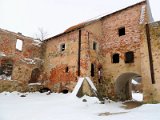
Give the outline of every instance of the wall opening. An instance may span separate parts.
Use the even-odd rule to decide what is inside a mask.
[[[23,41],[19,39],[17,39],[16,44],[16,50],[22,51],[23,45]]]
[[[38,81],[39,75],[40,77],[40,72],[39,68],[35,68],[34,70],[33,68],[31,75],[31,80],[30,78],[29,83],[37,83]]]
[[[97,50],[97,43],[95,42],[93,42],[93,50]]]
[[[3,59],[2,61],[1,59],[0,72],[0,79],[7,80],[11,80],[12,73],[13,69],[13,61],[9,59]]]
[[[117,97],[117,99],[121,101],[130,100],[134,98],[136,101],[135,96],[136,94],[137,96],[136,91],[137,93],[136,89],[139,89],[138,92],[139,90],[139,94],[140,92],[142,96],[143,92],[142,94],[143,90],[142,92],[142,84],[141,86],[139,81],[141,81],[141,76],[135,73],[124,73],[122,74],[116,79],[115,90]],[[136,80],[136,83],[139,83],[139,86],[138,84],[134,85],[133,85],[135,82]],[[138,86],[140,87],[138,88],[137,86]]]
[[[65,69],[65,72],[68,73],[69,72],[69,68],[68,65]]]
[[[112,63],[119,63],[119,55],[120,54],[116,53],[114,55],[113,53],[112,59]]]
[[[51,92],[51,90],[49,88],[45,87],[43,89],[42,87],[39,91],[40,93]]]
[[[60,51],[64,51],[65,49],[65,43],[64,43],[60,45]]]
[[[64,94],[67,94],[69,91],[66,89],[62,90],[63,95]]]
[[[134,61],[134,52],[130,51],[131,52],[126,52],[125,55],[125,63],[133,63]]]
[[[122,27],[118,29],[119,36],[121,36],[125,35],[125,27]]]
[[[94,77],[95,73],[95,67],[93,63],[91,65],[91,76]]]

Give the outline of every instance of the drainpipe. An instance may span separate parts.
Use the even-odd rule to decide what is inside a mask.
[[[79,30],[79,34],[78,45],[78,76],[80,76],[80,63],[81,51],[81,30]]]
[[[150,66],[151,76],[152,84],[156,84],[155,83],[154,71],[153,60],[152,54],[151,43],[150,32],[149,28],[150,30],[149,25],[150,24],[146,24],[146,34],[147,40],[148,50],[149,56]]]

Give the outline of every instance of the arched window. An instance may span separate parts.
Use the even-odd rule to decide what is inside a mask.
[[[114,55],[113,53],[112,59],[112,63],[119,63],[119,55],[120,54],[116,53]]]

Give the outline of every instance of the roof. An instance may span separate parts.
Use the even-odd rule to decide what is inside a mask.
[[[67,29],[63,32],[52,37],[46,39],[45,41],[52,40],[50,39],[56,38],[63,35],[71,32],[82,28],[95,22],[101,19],[103,19],[107,17],[117,13],[123,11],[127,9],[135,6],[143,3],[146,3],[146,0],[144,0],[142,1],[132,5],[119,10],[109,14],[103,16],[98,18],[86,21],[78,24],[70,27],[70,28]]]

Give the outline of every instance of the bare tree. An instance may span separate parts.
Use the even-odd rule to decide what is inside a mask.
[[[41,41],[45,40],[47,38],[48,34],[43,28],[38,28],[39,33],[37,35],[36,33],[36,38],[40,40]]]

